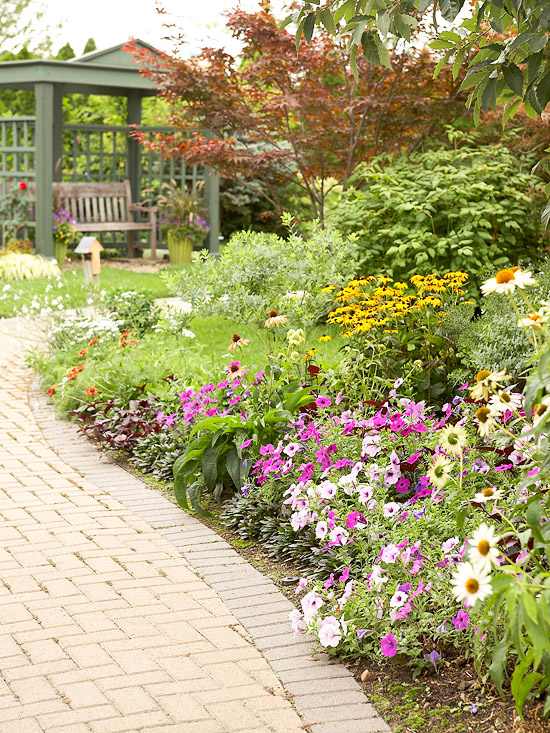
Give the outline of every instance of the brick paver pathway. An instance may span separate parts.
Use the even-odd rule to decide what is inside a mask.
[[[0,324],[0,733],[105,733],[147,731],[151,733],[300,733],[368,733],[388,730],[347,669],[314,652],[309,642],[288,634],[287,618],[291,605],[270,581],[253,568],[216,534],[130,474],[103,457],[67,423],[56,419],[24,363],[25,348],[40,340],[40,329],[14,319]]]

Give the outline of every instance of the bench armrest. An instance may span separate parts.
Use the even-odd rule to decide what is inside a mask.
[[[155,213],[159,211],[157,206],[145,206],[141,204],[130,204],[129,209],[132,211],[139,211],[147,213],[147,212],[151,213]]]

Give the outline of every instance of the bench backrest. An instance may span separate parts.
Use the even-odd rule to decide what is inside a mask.
[[[128,181],[108,183],[54,183],[54,196],[56,208],[63,208],[70,212],[76,221],[81,224],[92,223],[130,222],[132,218],[130,211],[131,197],[131,189]]]

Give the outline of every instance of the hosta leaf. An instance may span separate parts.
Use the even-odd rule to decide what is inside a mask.
[[[227,471],[237,490],[241,489],[241,460],[235,447],[232,447],[227,454],[225,458],[226,466]]]
[[[213,491],[218,479],[218,467],[219,447],[210,447],[204,451],[201,463],[204,480],[206,485],[209,490]]]

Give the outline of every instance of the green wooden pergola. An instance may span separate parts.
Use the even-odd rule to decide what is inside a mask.
[[[142,118],[142,99],[156,94],[155,85],[141,74],[132,56],[126,52],[122,44],[100,51],[96,51],[70,61],[31,60],[0,63],[0,88],[34,90],[36,109],[34,123],[34,175],[36,194],[36,207],[35,220],[37,249],[46,256],[53,256],[54,248],[52,233],[53,219],[53,182],[62,180],[63,138],[64,127],[62,103],[64,95],[74,93],[125,96],[127,100],[127,125],[140,125]],[[210,229],[209,236],[209,250],[218,252],[220,227],[219,212],[219,178],[214,171],[208,170],[205,174]],[[132,190],[133,201],[140,201],[140,147],[138,142],[128,134],[126,171]],[[138,39],[135,44],[156,53],[153,47]]]

